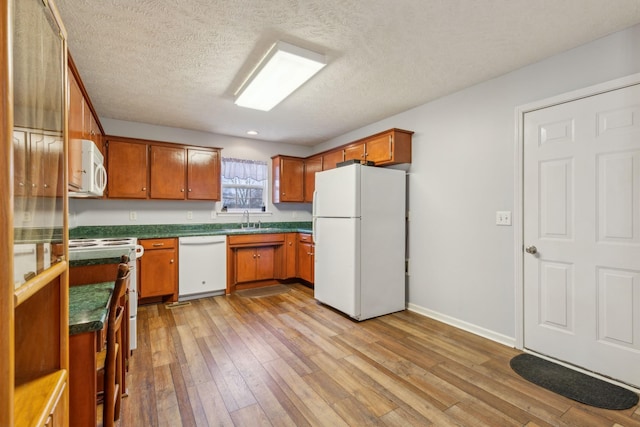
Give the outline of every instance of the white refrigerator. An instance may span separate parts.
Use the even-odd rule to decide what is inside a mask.
[[[313,204],[313,232],[315,247],[314,297],[319,301],[340,311],[357,320],[363,320],[405,309],[405,218],[406,176],[405,171],[355,164],[317,173]]]

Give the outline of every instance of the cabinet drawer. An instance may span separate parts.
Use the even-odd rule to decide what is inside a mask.
[[[254,245],[278,243],[284,243],[285,238],[283,233],[276,234],[252,234],[242,235],[228,236],[228,242],[230,246],[239,245]]]
[[[299,233],[299,240],[300,242],[313,243],[312,235],[310,234]]]
[[[162,249],[168,249],[176,247],[176,239],[172,238],[164,238],[162,239],[148,239],[140,240],[139,243],[143,246],[145,250]]]

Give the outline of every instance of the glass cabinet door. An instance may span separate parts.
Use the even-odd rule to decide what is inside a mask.
[[[14,284],[16,288],[63,259],[63,215],[65,191],[64,180],[65,84],[64,41],[57,23],[41,0],[14,0],[13,58],[14,120],[13,132],[14,198],[13,212],[14,230]]]

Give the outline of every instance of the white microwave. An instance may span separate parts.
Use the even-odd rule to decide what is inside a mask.
[[[82,140],[82,184],[80,189],[69,193],[69,197],[102,197],[107,183],[107,174],[104,165],[104,157],[94,142],[90,140]]]

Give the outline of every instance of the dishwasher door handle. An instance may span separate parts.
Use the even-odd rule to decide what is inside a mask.
[[[185,246],[207,245],[216,244],[225,244],[226,242],[226,237],[220,239],[179,239],[179,244]]]

